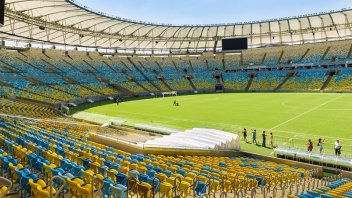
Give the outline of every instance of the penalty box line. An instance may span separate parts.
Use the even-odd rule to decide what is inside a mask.
[[[277,125],[276,125],[269,129],[269,131],[270,131],[283,125],[294,120],[307,114],[318,109],[319,108],[329,103],[341,98],[345,96],[346,95],[342,95],[327,101],[317,106],[310,109],[308,109],[308,110],[285,121]]]

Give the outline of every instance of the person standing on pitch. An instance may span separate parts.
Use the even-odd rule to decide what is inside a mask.
[[[319,138],[318,141],[317,145],[319,149],[320,154],[322,154],[323,146],[323,142],[324,144],[325,139]]]
[[[256,130],[255,129],[253,130],[252,128],[252,144],[254,144],[254,141],[257,145],[256,136]]]
[[[308,152],[312,152],[313,148],[313,144],[310,138],[307,143],[307,148]]]
[[[340,139],[337,139],[334,145],[335,154],[336,156],[340,156],[341,152],[341,148],[342,146],[339,140]]]
[[[265,131],[263,131],[262,136],[262,147],[266,147],[266,136]]]
[[[271,131],[270,136],[270,144],[272,148],[274,148],[273,141],[273,133]]]
[[[247,133],[246,128],[244,128],[243,133],[243,139],[246,143],[247,141]]]

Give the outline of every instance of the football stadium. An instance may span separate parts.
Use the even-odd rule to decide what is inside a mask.
[[[330,11],[320,10],[294,16],[288,15],[276,18],[275,12],[256,21],[203,24],[185,24],[149,22],[108,14],[101,10],[95,10],[83,3],[92,1],[60,0],[0,0],[0,134],[0,197],[28,197],[41,198],[62,197],[91,198],[210,198],[275,197],[304,198],[339,198],[352,197],[352,19],[352,9],[346,6]],[[135,11],[134,15],[144,15]]]

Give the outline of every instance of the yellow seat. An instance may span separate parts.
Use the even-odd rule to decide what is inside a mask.
[[[162,198],[171,198],[173,195],[173,185],[167,182],[164,182],[160,184],[160,193]]]
[[[148,169],[144,166],[139,166],[137,169],[137,171],[141,174],[145,174],[147,170]]]
[[[95,197],[96,197],[95,194],[96,194],[95,189],[92,189],[93,188],[91,184],[86,184],[82,185],[78,185],[77,188],[77,197],[87,198],[91,198],[93,197],[92,190],[93,190],[94,196]]]
[[[9,187],[6,186],[2,186],[0,189],[0,197],[6,197],[6,195],[9,191]]]
[[[140,182],[142,183],[137,184],[137,189],[138,195],[142,198],[150,198],[152,194],[152,186],[149,184],[145,182]]]
[[[31,196],[33,197],[37,197],[38,191],[39,186],[40,188],[44,188],[46,185],[45,181],[44,181],[40,179],[35,183],[34,183],[33,179],[29,179],[29,184],[31,187]]]
[[[198,175],[197,178],[197,180],[202,182],[207,183],[208,182],[208,178],[202,175]]]
[[[129,170],[129,168],[127,167],[122,167],[121,169],[120,167],[120,172],[121,172],[127,175]]]
[[[186,174],[186,178],[187,177],[194,179],[195,179],[196,175],[194,172],[189,172]]]
[[[84,184],[84,181],[78,178],[76,178],[72,180],[69,178],[68,177],[67,181],[69,185],[69,190],[71,194],[71,195],[76,196],[77,196],[77,192],[78,186],[80,186]]]
[[[123,167],[129,167],[130,163],[129,161],[123,161],[123,164],[122,162]]]
[[[107,177],[113,181],[116,182],[116,176],[114,175],[118,174],[118,171],[114,169],[111,169],[107,171]]]
[[[219,180],[214,179],[210,179],[210,191],[214,193],[214,192],[218,192],[220,189],[220,184]]]
[[[89,169],[90,170],[83,170],[81,171],[83,176],[82,177],[83,181],[86,183],[91,183],[92,181],[92,180],[94,173],[93,171]]]
[[[34,198],[46,198],[50,197],[50,187],[51,189],[51,195],[54,196],[56,194],[56,190],[52,187],[48,186],[47,188],[43,188],[39,186],[37,188],[37,196]]]
[[[12,183],[16,183],[17,181],[17,177],[18,177],[15,171],[16,168],[21,169],[23,168],[22,164],[18,164],[15,166],[11,163],[9,163],[10,173],[11,173],[10,175],[11,181]]]
[[[179,186],[178,188],[179,194],[182,197],[186,197],[190,195],[191,191],[191,184],[186,181],[182,181]]]
[[[94,173],[98,173],[99,169],[98,171],[98,167],[101,165],[97,162],[90,162],[89,165],[90,163],[90,168]]]
[[[136,164],[130,164],[129,167],[130,170],[137,170],[138,169],[138,165]]]
[[[111,155],[107,157],[107,159],[114,163],[116,158],[115,156]]]
[[[156,173],[156,177],[161,181],[159,182],[164,182],[166,180],[167,176],[166,174],[162,173],[158,173],[157,175]]]
[[[44,169],[44,175],[49,181],[52,177],[52,173],[51,169],[54,168],[56,168],[56,165],[54,164],[48,164],[50,165],[45,164],[43,165]]]
[[[172,185],[173,187],[178,186],[178,185],[181,181],[181,178],[170,177],[166,179],[166,182]]]
[[[134,197],[132,196],[136,195],[137,191],[137,187],[138,181],[134,178],[129,178],[127,181],[127,187],[129,190],[129,192],[128,192],[131,197]]]

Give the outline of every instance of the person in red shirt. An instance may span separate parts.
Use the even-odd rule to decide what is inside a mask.
[[[307,143],[309,153],[310,152],[312,152],[313,148],[313,143],[310,138]]]

